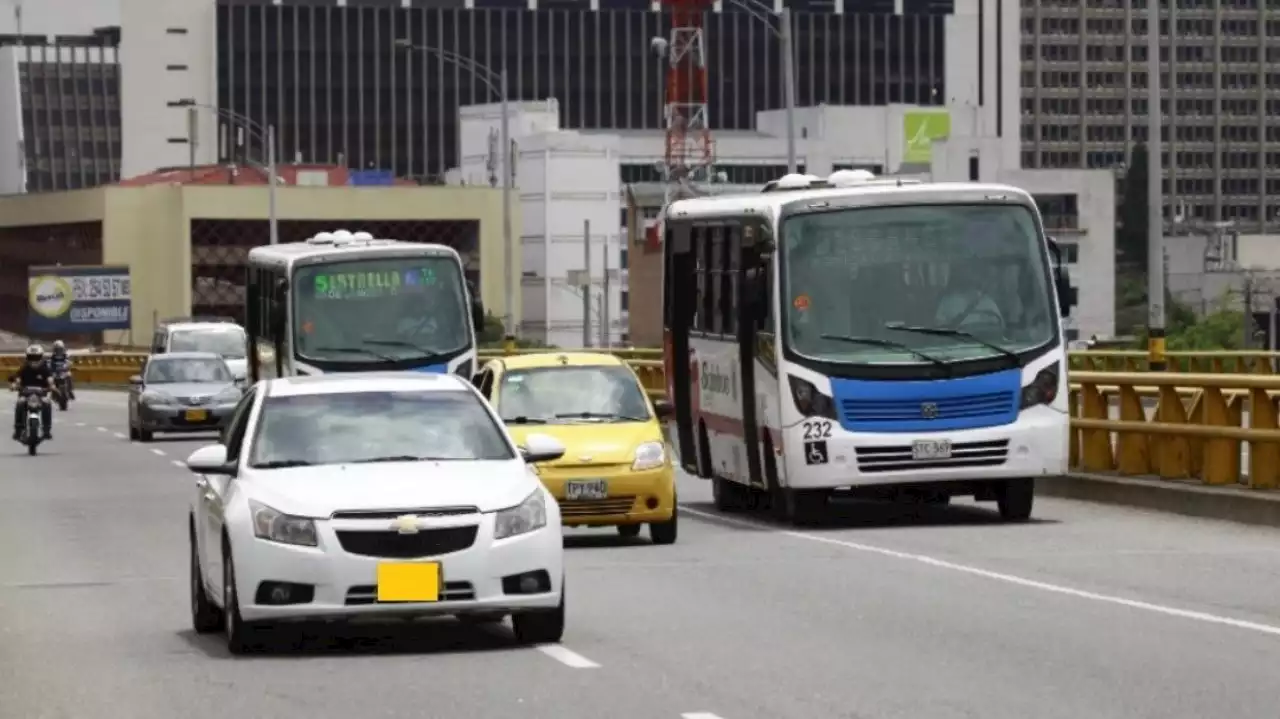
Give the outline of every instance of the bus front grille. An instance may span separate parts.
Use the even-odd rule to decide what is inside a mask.
[[[960,442],[952,444],[951,456],[946,459],[913,460],[911,445],[856,447],[855,451],[859,471],[868,474],[902,471],[916,471],[926,469],[941,469],[998,466],[1006,462],[1009,440],[1000,440],[973,442]]]
[[[953,421],[1006,416],[1016,411],[1017,394],[1010,392],[990,392],[986,393],[932,399],[924,398],[900,399],[844,399],[839,403],[846,423],[857,425],[903,422],[930,421]]]

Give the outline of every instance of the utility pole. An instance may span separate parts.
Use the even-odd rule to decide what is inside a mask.
[[[1148,360],[1150,371],[1166,370],[1166,327],[1163,236],[1164,215],[1162,186],[1163,178],[1163,152],[1160,56],[1160,7],[1158,2],[1148,3],[1147,20],[1148,177]]]
[[[602,292],[600,306],[601,325],[600,330],[600,346],[606,350],[611,348],[610,305],[610,280],[608,267],[611,251],[608,233],[603,236],[604,249],[602,259]]]
[[[583,307],[582,311],[583,331],[583,347],[588,349],[592,346],[590,313],[591,315],[591,249],[590,220],[584,220],[583,250],[584,254],[584,266],[582,280],[582,297]]]

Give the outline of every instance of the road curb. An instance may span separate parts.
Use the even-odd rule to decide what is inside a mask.
[[[1037,493],[1048,496],[1140,508],[1197,517],[1223,520],[1246,524],[1280,527],[1280,492],[1251,490],[1237,487],[1212,487],[1201,484],[1196,480],[1171,480],[1078,473],[1062,477],[1044,478],[1037,480]]]

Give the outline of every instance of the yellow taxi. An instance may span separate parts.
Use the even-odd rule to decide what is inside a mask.
[[[677,516],[674,472],[660,422],[669,416],[671,408],[665,400],[651,401],[637,376],[626,363],[609,354],[583,352],[545,353],[498,358],[485,364],[472,380],[495,408],[518,443],[531,433],[552,435],[563,443],[567,451],[560,460],[539,465],[537,470],[545,486],[558,499],[564,526],[615,526],[622,537],[636,537],[645,523],[654,544],[673,544],[677,538]]]

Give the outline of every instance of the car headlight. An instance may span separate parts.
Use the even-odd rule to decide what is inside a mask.
[[[1052,404],[1056,398],[1059,390],[1059,363],[1054,363],[1040,371],[1030,383],[1022,388],[1021,395],[1020,409],[1025,409],[1042,404]]]
[[[496,512],[494,538],[498,540],[534,531],[545,526],[547,521],[546,505],[542,489],[538,488],[518,505],[513,507]]]
[[[215,398],[216,401],[238,401],[243,395],[243,391],[238,387],[231,387],[221,391]]]
[[[315,524],[312,519],[288,515],[264,504],[251,500],[249,501],[255,536],[269,541],[300,546],[317,546],[318,542]]]
[[[154,392],[143,393],[141,399],[142,403],[148,405],[170,405],[176,403],[176,399],[171,396],[165,394]]]
[[[666,463],[665,448],[661,442],[647,442],[639,445],[635,451],[635,458],[632,467],[632,471],[643,471],[661,467]]]

